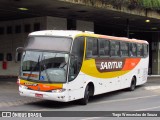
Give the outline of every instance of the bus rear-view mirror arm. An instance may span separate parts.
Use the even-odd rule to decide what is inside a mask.
[[[18,54],[23,52],[24,50],[24,48],[22,47],[18,47],[16,50],[15,59],[16,64],[18,60]]]

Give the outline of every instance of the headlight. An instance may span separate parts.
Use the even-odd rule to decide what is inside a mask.
[[[17,79],[17,84],[20,85],[20,78]]]
[[[60,93],[65,91],[67,89],[55,89],[57,90],[52,90],[53,93]]]
[[[28,87],[23,85],[20,85],[20,87],[24,89],[28,89]]]

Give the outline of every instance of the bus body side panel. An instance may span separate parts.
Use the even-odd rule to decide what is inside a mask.
[[[85,87],[84,77],[85,77],[83,73],[79,73],[79,75],[72,81],[67,83],[68,96],[68,100],[71,101],[78,99],[79,99],[83,98],[85,89],[84,85]]]
[[[136,85],[140,85],[145,83],[147,81],[148,63],[148,58],[129,58],[128,61],[126,59],[126,65],[123,66],[122,70],[113,71],[105,72],[100,72],[97,70],[96,63],[94,59],[86,60],[83,62],[82,71],[85,75],[85,81],[88,81],[93,82],[93,83],[95,87],[94,95],[100,94],[113,91],[130,87],[131,81],[134,75],[136,78]],[[135,67],[132,67],[133,66]]]
[[[137,79],[136,83],[137,81],[136,85],[141,85],[147,82],[148,73],[148,69],[149,57],[145,58],[142,58],[142,59],[137,67],[137,69],[135,73],[136,73],[137,77],[136,79]]]

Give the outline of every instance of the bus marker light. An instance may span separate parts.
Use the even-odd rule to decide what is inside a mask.
[[[20,79],[17,79],[17,85],[20,85]]]
[[[65,91],[67,89],[55,89],[57,90],[52,90],[53,93],[60,93]]]
[[[28,89],[28,87],[23,85],[19,85],[20,87],[24,89]]]

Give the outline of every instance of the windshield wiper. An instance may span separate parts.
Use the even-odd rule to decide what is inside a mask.
[[[52,83],[51,82],[50,78],[46,69],[45,60],[45,55],[44,58],[42,61],[42,65],[46,74],[48,81],[48,82]]]
[[[41,71],[41,66],[39,60],[40,60],[40,56],[39,54],[38,63],[37,63],[39,67],[39,79],[40,81]],[[42,60],[42,59],[41,58],[41,60]]]
[[[36,64],[34,68],[33,66],[33,61],[31,64],[31,70],[27,78],[28,81],[33,71],[37,65]],[[39,63],[40,55],[39,54],[38,61],[38,65]]]

